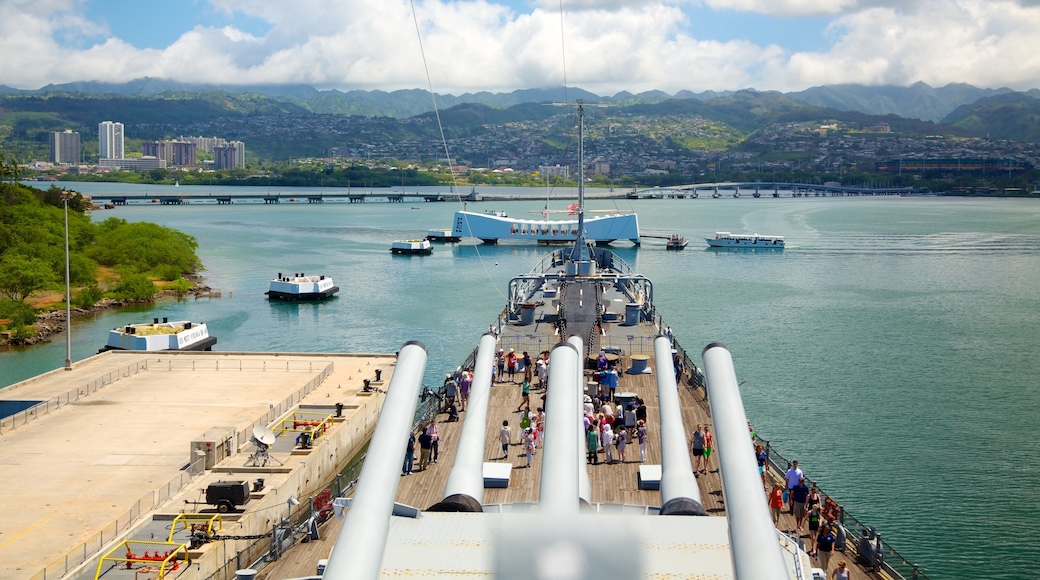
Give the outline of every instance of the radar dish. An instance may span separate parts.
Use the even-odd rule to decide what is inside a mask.
[[[272,445],[276,440],[276,436],[270,428],[259,426],[253,428],[253,438],[257,441],[266,445]]]

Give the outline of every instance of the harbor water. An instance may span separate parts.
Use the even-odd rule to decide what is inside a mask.
[[[721,341],[731,349],[748,414],[758,432],[861,520],[876,526],[883,538],[933,578],[1030,578],[1040,558],[1040,463],[1035,460],[1039,446],[1027,431],[1040,409],[1040,356],[1040,201],[1019,199],[883,198],[702,198],[696,199],[592,200],[590,209],[636,210],[643,232],[678,233],[692,241],[683,252],[665,251],[664,239],[650,238],[639,249],[619,243],[618,254],[653,281],[658,312],[694,359],[709,342]],[[206,322],[221,351],[394,352],[407,340],[421,340],[430,350],[426,381],[434,386],[466,356],[502,310],[509,278],[529,270],[550,249],[534,246],[438,245],[430,257],[400,257],[389,254],[391,240],[421,237],[430,228],[448,228],[459,203],[395,203],[133,205],[95,213],[95,217],[157,222],[197,237],[206,283],[222,293],[219,298],[184,299],[110,311],[73,322],[73,361],[95,354],[111,328],[156,317]],[[60,334],[48,345],[0,351],[0,386],[63,366],[66,345]],[[267,302],[267,281],[280,272],[331,275],[341,290],[335,298],[321,303]],[[787,236],[785,251],[708,250],[702,238],[720,230]],[[504,200],[468,204],[471,211],[504,210],[511,216],[537,218],[543,202]],[[85,192],[136,190],[113,184],[73,184]],[[530,190],[501,190],[496,193],[538,195]],[[552,200],[559,210],[571,201]]]

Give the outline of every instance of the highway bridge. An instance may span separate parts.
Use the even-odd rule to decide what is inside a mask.
[[[408,201],[436,202],[457,201],[467,202],[513,200],[544,199],[544,195],[538,188],[531,188],[531,195],[497,194],[493,191],[478,193],[475,188],[469,193],[442,192],[438,193],[403,192],[399,190],[327,192],[214,193],[176,192],[128,194],[122,193],[95,193],[90,196],[95,202],[116,205],[125,205],[131,203],[152,203],[164,205],[179,205],[193,203],[212,203],[220,205],[239,203],[255,203],[270,204],[293,203],[318,204],[328,202],[362,203],[370,201],[397,203]],[[586,197],[600,199],[642,199],[693,198],[828,197],[909,195],[915,192],[911,187],[887,188],[872,188],[839,185],[779,182],[720,182],[622,190],[591,188],[586,190]]]
[[[835,197],[858,196],[899,196],[912,194],[915,190],[911,187],[894,187],[876,188],[835,184],[818,184],[783,182],[720,182],[637,189],[631,191],[624,196],[630,199],[663,198],[688,198],[709,197],[714,198],[731,197],[735,198],[746,197],[758,198],[763,197]]]

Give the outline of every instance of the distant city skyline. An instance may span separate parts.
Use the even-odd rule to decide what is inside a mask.
[[[170,5],[111,0],[2,0],[0,31],[0,84],[22,89],[79,81],[123,82],[147,76],[200,84],[308,84],[321,89],[426,89],[452,94],[480,91],[501,92],[566,84],[604,95],[651,90],[800,90],[813,86],[848,83],[907,86],[919,80],[936,87],[959,81],[985,88],[1040,89],[1040,55],[1033,48],[1033,31],[1040,28],[1040,4],[1034,0],[717,0],[565,0],[562,19],[558,0],[415,1],[414,5],[423,45],[420,52],[411,3],[398,0],[378,2],[317,0],[289,3],[267,0],[198,0]]]

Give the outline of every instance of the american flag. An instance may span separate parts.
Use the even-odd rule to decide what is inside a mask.
[[[569,215],[578,215],[579,204],[571,204],[567,206],[568,214]]]

